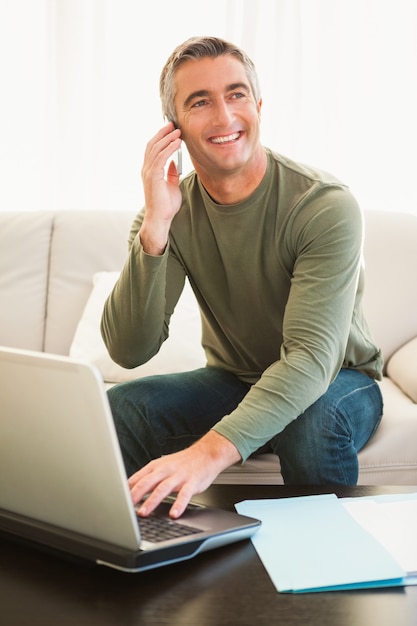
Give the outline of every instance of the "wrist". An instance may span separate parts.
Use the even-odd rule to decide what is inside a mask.
[[[241,461],[241,456],[235,445],[227,438],[213,430],[211,430],[193,445],[203,453],[207,458],[208,462],[213,463],[220,472],[232,465]]]
[[[139,236],[142,247],[145,253],[155,256],[159,256],[164,253],[168,243],[169,230],[169,226],[164,223],[154,223],[150,224],[148,220],[144,220],[139,232]]]

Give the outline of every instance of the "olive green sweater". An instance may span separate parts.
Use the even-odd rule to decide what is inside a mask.
[[[202,341],[208,365],[225,368],[252,385],[246,397],[234,411],[222,419],[214,428],[235,444],[244,460],[302,413],[324,393],[341,368],[355,368],[377,379],[381,377],[382,358],[370,335],[362,313],[363,273],[362,267],[363,217],[349,189],[330,175],[295,163],[267,149],[268,167],[262,183],[247,200],[235,205],[219,205],[210,198],[193,171],[181,183],[183,205],[171,224],[169,244],[164,254],[156,257],[144,253],[137,235],[144,212],[135,219],[129,239],[130,252],[120,278],[105,305],[102,321],[102,333],[111,357],[122,366],[130,368],[142,364],[155,355],[168,335],[169,322],[187,275],[200,307],[202,319]]]

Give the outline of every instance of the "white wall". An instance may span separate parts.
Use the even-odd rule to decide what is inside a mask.
[[[168,55],[178,43],[194,34],[211,34],[226,37],[246,49],[257,65],[263,91],[263,143],[293,158],[327,169],[349,184],[363,207],[417,212],[417,188],[415,184],[417,129],[416,117],[417,3],[413,0],[212,0],[202,3],[191,0],[153,0],[144,8],[143,0],[0,0],[0,71],[2,94],[0,105],[0,210],[71,209],[105,208],[138,209],[143,201],[140,176],[142,156],[147,141],[162,122],[158,91],[159,73]]]

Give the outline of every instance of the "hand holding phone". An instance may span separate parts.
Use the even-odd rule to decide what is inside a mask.
[[[144,250],[147,254],[156,255],[162,254],[167,244],[171,222],[180,209],[182,202],[182,194],[178,182],[182,167],[181,152],[177,166],[175,153],[181,146],[180,131],[174,129],[171,122],[159,130],[147,143],[141,172],[145,202],[145,209],[144,218],[140,230],[140,240]]]

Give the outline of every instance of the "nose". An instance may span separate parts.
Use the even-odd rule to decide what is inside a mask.
[[[213,117],[212,122],[215,126],[228,127],[233,118],[233,116],[231,108],[225,100],[220,99],[215,102],[213,110]]]

